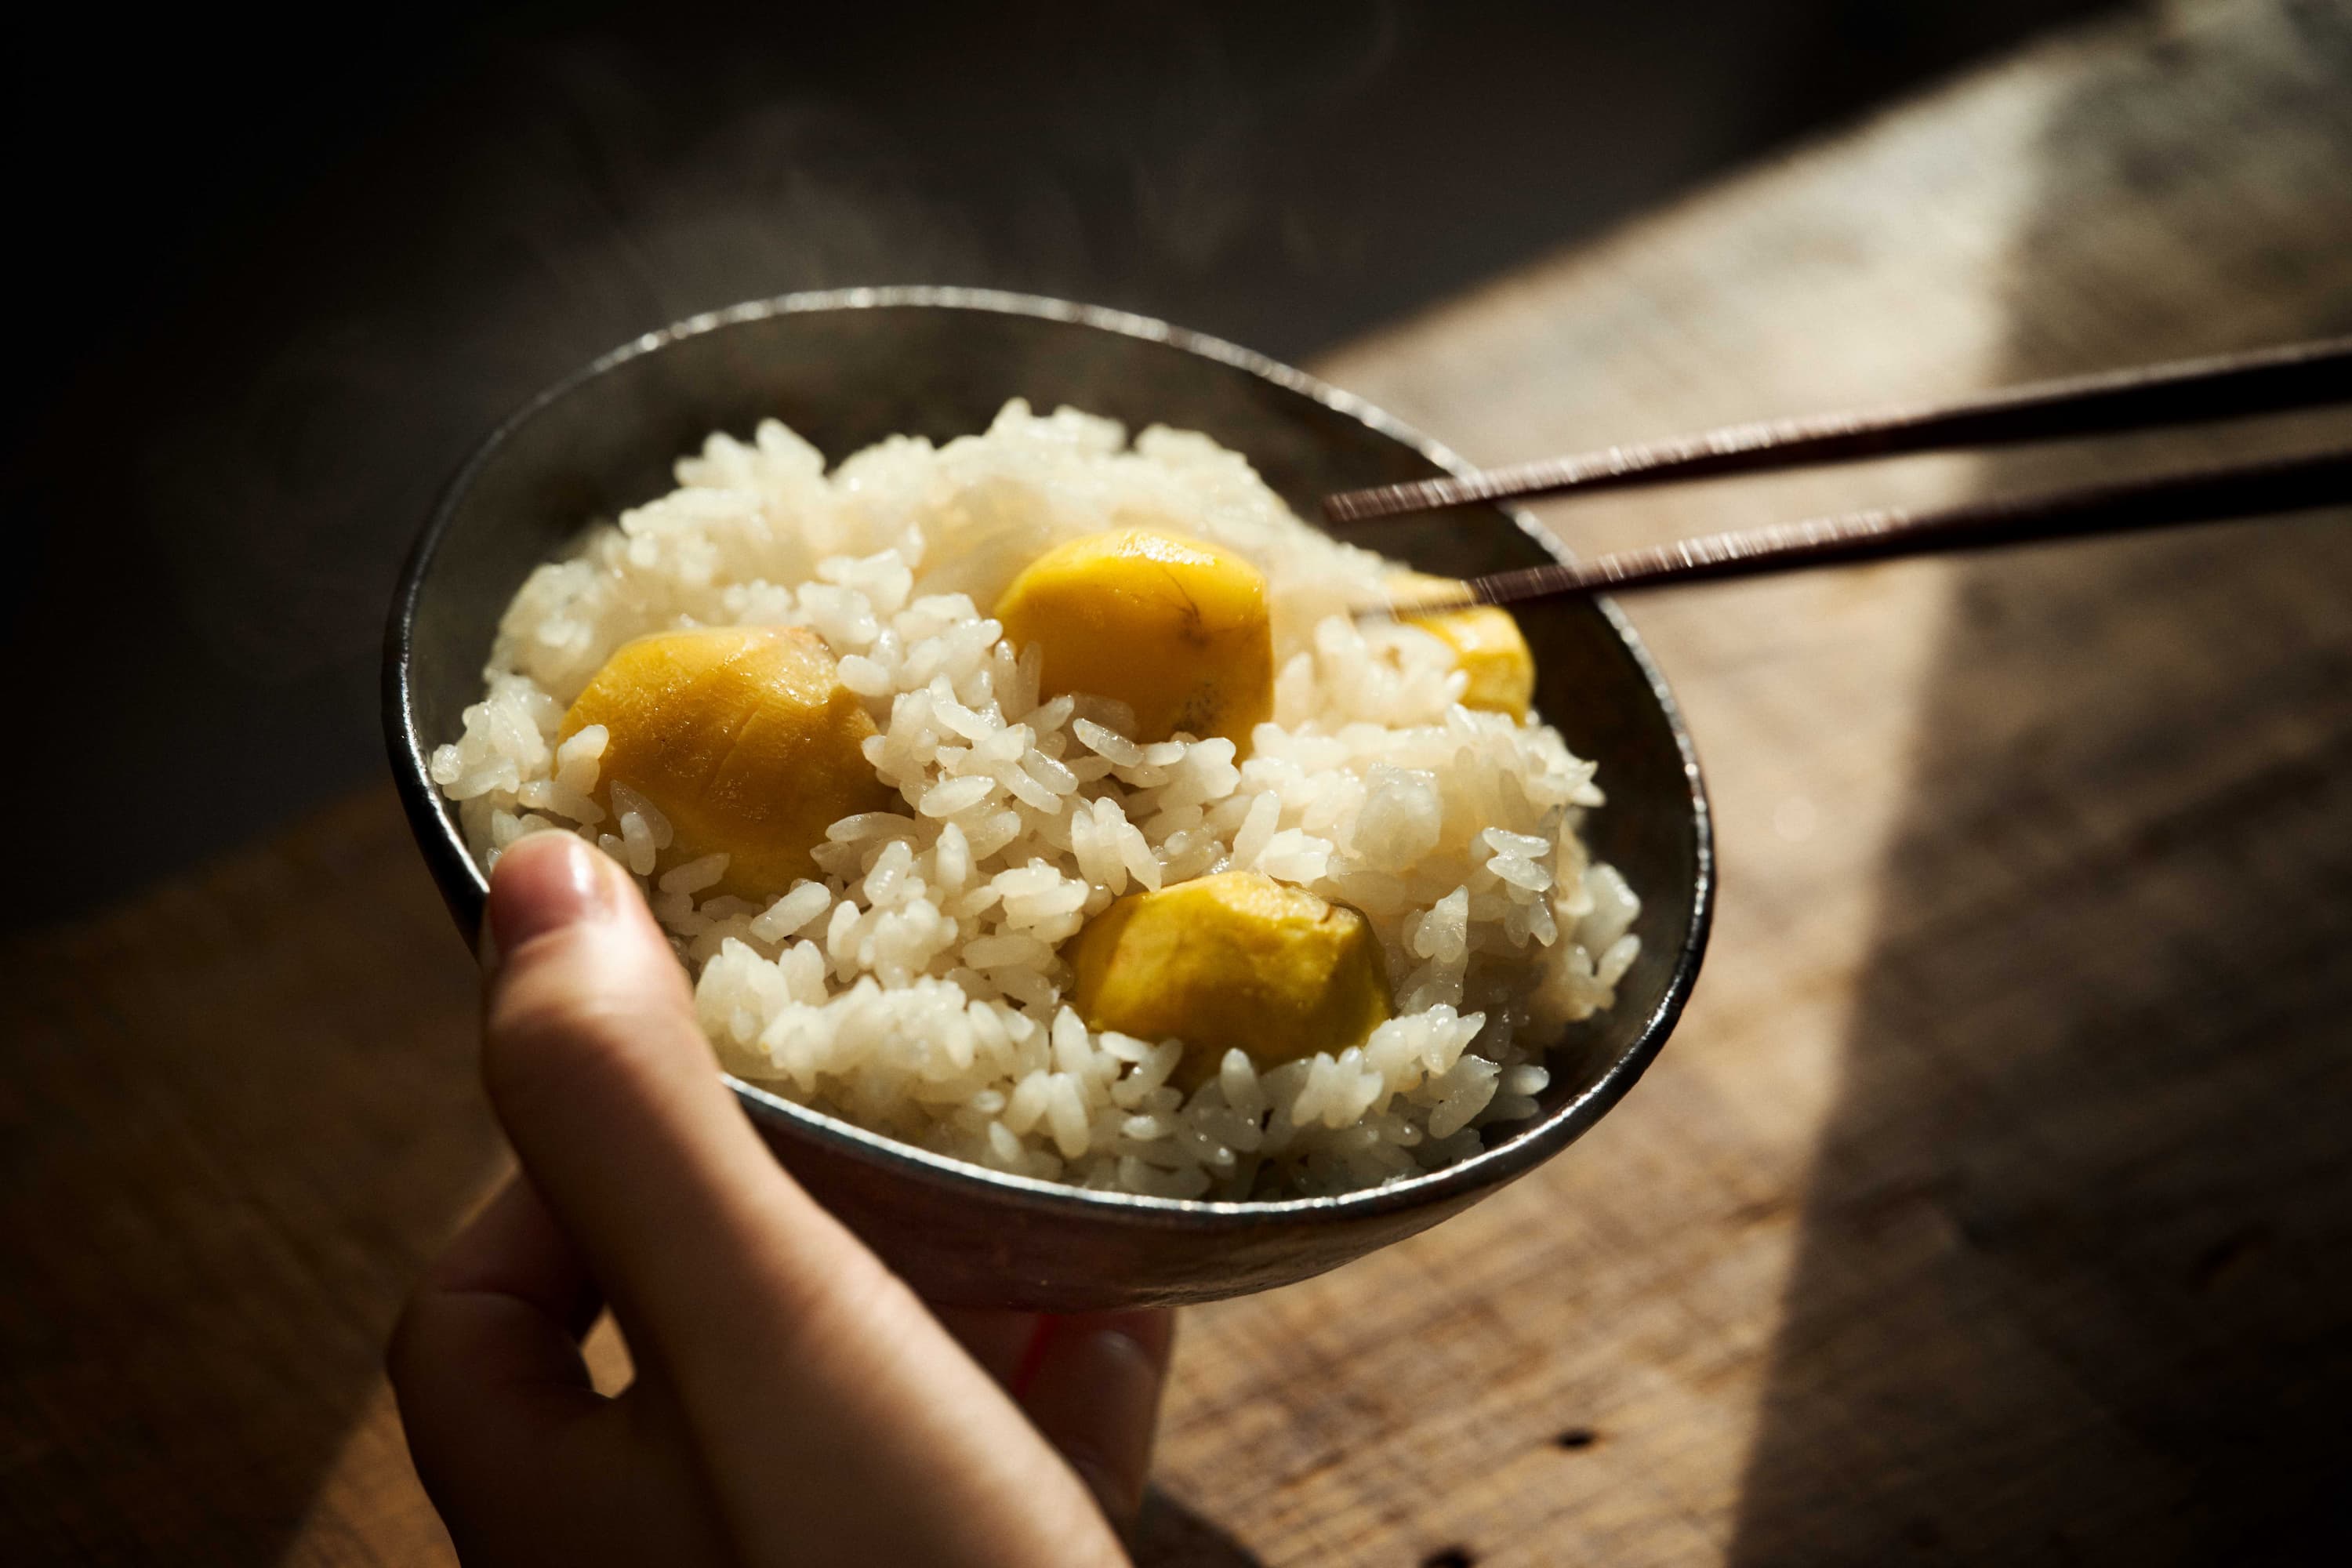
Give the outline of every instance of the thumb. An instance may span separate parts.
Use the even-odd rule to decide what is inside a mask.
[[[483,1076],[493,1107],[551,1212],[580,1248],[625,1327],[690,1379],[693,1364],[753,1350],[713,1331],[712,1302],[763,1300],[777,1308],[814,1305],[813,1297],[882,1288],[887,1274],[877,1260],[782,1171],[726,1088],[696,1021],[686,975],[632,881],[605,856],[570,833],[545,832],[517,841],[497,862],[488,914]]]
[[[1116,1548],[1076,1477],[1037,1439],[997,1385],[955,1345],[919,1300],[777,1164],[725,1086],[697,1024],[682,969],[632,881],[607,858],[572,834],[535,834],[508,847],[492,876],[483,1070],[490,1099],[536,1188],[588,1261],[632,1346],[676,1394],[719,1503],[751,1558],[798,1562],[1022,1563],[1116,1561]],[[777,1477],[794,1477],[807,1505],[780,1512],[773,1497]]]

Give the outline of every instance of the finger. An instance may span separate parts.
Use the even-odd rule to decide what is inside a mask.
[[[525,1180],[510,1180],[468,1223],[428,1270],[404,1310],[390,1348],[390,1375],[404,1401],[415,1404],[427,1429],[438,1427],[446,1403],[457,1427],[478,1398],[588,1387],[578,1340],[597,1311],[597,1298],[583,1264]]]
[[[1174,1315],[1167,1311],[1129,1311],[1044,1318],[1035,1342],[1013,1382],[1013,1391],[1035,1426],[1084,1479],[1111,1521],[1123,1530],[1132,1523],[1141,1506],[1174,1331]]]
[[[1052,1561],[1097,1527],[1091,1505],[988,1376],[956,1346],[915,1296],[782,1170],[715,1071],[680,966],[634,885],[608,858],[566,833],[519,839],[498,861],[488,910],[497,957],[486,994],[484,1076],[494,1106],[534,1184],[603,1286],[638,1359],[677,1399],[745,1552],[814,1563],[954,1561],[984,1540],[999,1562]],[[780,1518],[772,1502],[776,1475],[795,1475],[819,1505]],[[923,1510],[891,1501],[922,1496]]]
[[[472,1517],[487,1504],[504,1505],[552,1434],[605,1404],[590,1387],[577,1337],[596,1309],[584,1268],[527,1183],[510,1181],[465,1228],[428,1272],[402,1314],[387,1352],[387,1367],[416,1468],[435,1500],[453,1518]]]
[[[1002,1386],[1009,1387],[1035,1340],[1043,1319],[1036,1313],[1004,1310],[949,1307],[932,1304],[931,1312],[962,1349]]]
[[[511,1296],[533,1307],[576,1341],[592,1327],[604,1305],[583,1257],[558,1226],[528,1178],[518,1173],[509,1179],[427,1270],[424,1287],[451,1292],[487,1291]]]
[[[583,1260],[525,1177],[511,1178],[429,1268],[394,1342],[392,1372],[416,1468],[467,1561],[716,1563],[732,1560],[711,1519],[706,1483],[677,1445],[646,1440],[645,1422],[593,1392],[581,1342],[602,1303]]]
[[[645,1351],[709,1364],[751,1348],[713,1341],[711,1302],[772,1299],[781,1253],[787,1292],[856,1287],[881,1273],[879,1266],[784,1175],[724,1087],[696,1020],[682,969],[634,887],[610,860],[570,834],[541,833],[516,842],[499,860],[488,918],[498,957],[488,984],[483,1074],[495,1108],[534,1181]]]

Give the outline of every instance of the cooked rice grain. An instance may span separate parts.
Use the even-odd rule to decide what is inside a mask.
[[[1240,457],[1193,433],[1123,427],[1067,408],[1040,418],[1016,399],[983,435],[946,444],[894,437],[826,471],[818,452],[774,420],[744,442],[719,434],[676,467],[680,489],[589,531],[576,553],[534,571],[503,617],[480,700],[430,763],[485,866],[524,832],[565,826],[593,840],[636,875],[696,980],[698,1016],[727,1071],[919,1147],[1025,1175],[1180,1198],[1271,1197],[1369,1186],[1458,1161],[1480,1148],[1482,1127],[1530,1115],[1549,1079],[1541,1044],[1604,1006],[1638,950],[1638,898],[1613,868],[1589,861],[1576,826],[1602,796],[1553,728],[1458,706],[1466,679],[1440,639],[1403,625],[1358,625],[1345,611],[1381,595],[1387,563],[1299,522]],[[650,632],[720,624],[802,624],[824,637],[880,728],[866,752],[903,808],[842,819],[814,853],[821,872],[765,905],[703,894],[724,876],[723,856],[677,862],[663,815],[616,782],[606,815],[591,799],[607,736],[598,728],[553,743],[566,707],[622,643]],[[1089,1031],[1064,1000],[1070,976],[1055,950],[1119,893],[1247,868],[1362,909],[1382,942],[1399,1014],[1357,1048],[1261,1070],[1236,1049],[1189,1100],[1168,1082],[1182,1046]],[[1137,743],[1126,709],[1097,698],[1038,699],[1039,665],[980,613],[1031,559],[1068,538],[1140,522],[1206,540],[1254,561],[1267,576],[1277,661],[1275,712],[1241,760],[1229,739]]]

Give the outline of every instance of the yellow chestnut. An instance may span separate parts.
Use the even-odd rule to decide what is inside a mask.
[[[795,879],[820,875],[809,853],[835,820],[852,814],[888,809],[897,798],[864,756],[861,743],[877,730],[857,697],[838,684],[835,661],[819,637],[802,627],[743,626],[684,630],[638,637],[617,649],[571,706],[559,732],[559,742],[590,725],[604,725],[608,733],[594,795],[609,809],[609,788],[616,781],[641,795],[670,820],[675,835],[667,858],[678,863],[721,850],[730,857],[717,890],[759,900],[787,890]]]
[[[1075,973],[1071,1001],[1087,1026],[1150,1039],[1181,1038],[1186,1053],[1171,1080],[1188,1092],[1213,1076],[1228,1047],[1242,1047],[1262,1069],[1323,1051],[1335,1055],[1362,1042],[1391,1015],[1391,997],[1379,942],[1362,912],[1253,872],[1227,872],[1119,898],[1081,929],[1064,953]]]
[[[1141,529],[1127,529],[1070,541],[1035,560],[1013,580],[992,610],[1013,646],[1043,647],[1042,694],[1047,698],[1076,692],[1112,698],[1135,710],[1138,742],[1162,742],[1177,732],[1231,738],[1245,749],[1254,726],[1272,716],[1273,650],[1265,578],[1249,562],[1206,543]]]
[[[1392,587],[1402,590],[1400,619],[1438,637],[1454,650],[1458,666],[1469,679],[1460,701],[1466,707],[1500,712],[1523,721],[1531,708],[1535,684],[1535,668],[1531,651],[1514,618],[1499,606],[1481,605],[1423,616],[1401,612],[1416,596],[1427,598],[1461,590],[1461,583],[1409,572],[1391,579]]]

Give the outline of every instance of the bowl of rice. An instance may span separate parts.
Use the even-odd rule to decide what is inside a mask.
[[[1697,762],[1668,690],[1627,624],[1606,601],[1523,606],[1497,699],[1475,640],[1432,619],[1361,615],[1424,574],[1451,580],[1550,560],[1559,548],[1523,513],[1466,509],[1364,528],[1342,542],[1306,520],[1337,489],[1422,478],[1462,466],[1434,444],[1349,395],[1260,355],[1131,315],[1041,299],[938,288],[799,294],[698,317],[624,346],[529,404],[466,463],[439,502],[400,579],[385,649],[386,737],[403,801],[426,861],[469,942],[497,856],[521,834],[572,831],[629,867],[689,973],[717,1069],[786,1167],[926,1295],[939,1301],[1059,1310],[1210,1300],[1307,1278],[1427,1227],[1559,1153],[1614,1105],[1665,1041],[1694,983],[1708,928],[1714,870]],[[1163,654],[1146,626],[1057,652],[1058,627],[1086,607],[1087,570],[1169,574],[1155,555],[1173,548],[1244,583],[1252,642],[1197,660]],[[750,656],[818,670],[822,688],[749,744],[724,717]],[[729,817],[646,780],[708,739],[736,773],[770,754],[775,769]],[[1221,702],[1148,693],[1214,666]],[[798,823],[782,856],[725,822]],[[1209,650],[1207,595],[1186,590],[1181,630]],[[1064,561],[1077,601],[1032,589]],[[1321,985],[1307,1012],[1283,1014],[1285,985]]]

